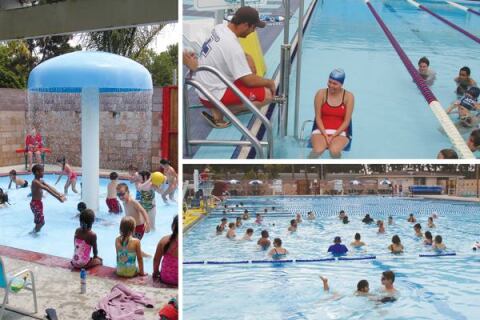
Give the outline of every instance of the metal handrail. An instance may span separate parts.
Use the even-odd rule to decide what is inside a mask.
[[[190,78],[185,79],[184,96],[184,103],[185,107],[189,106],[186,86],[190,85],[194,87],[205,95],[209,101],[213,103],[235,126],[250,142],[261,158],[265,158],[262,146],[266,144],[259,141],[238,119],[222,102],[217,99],[201,84],[197,81]],[[210,72],[216,76],[238,96],[247,109],[251,111],[255,116],[259,118],[262,123],[265,127],[267,132],[267,149],[269,158],[273,158],[273,132],[272,125],[268,119],[236,86],[215,68],[210,66],[199,66],[195,72],[203,71]],[[191,140],[190,135],[186,126],[189,121],[188,110],[185,108],[184,112],[185,116],[184,128],[187,151],[190,155],[190,146],[193,142],[194,144],[217,145],[246,145],[245,141],[213,141]]]
[[[259,140],[249,131],[229,109],[220,101],[215,97],[201,84],[197,81],[192,79],[186,79],[184,84],[192,86],[202,93],[209,101],[213,103],[224,116],[228,118],[237,129],[249,140],[251,144],[255,149],[260,158],[264,158],[264,152],[261,145]],[[205,140],[204,142],[207,144],[224,145],[221,143],[215,143],[212,141]],[[184,114],[188,113],[188,109],[186,107]],[[187,140],[187,143],[190,143],[190,140]]]

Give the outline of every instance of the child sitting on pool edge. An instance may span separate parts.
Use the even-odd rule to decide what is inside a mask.
[[[122,212],[122,208],[117,198],[116,191],[116,190],[118,183],[118,174],[115,172],[111,172],[109,176],[110,180],[111,180],[108,185],[107,188],[107,194],[106,203],[109,210],[109,213],[112,213],[117,214]]]
[[[98,257],[97,242],[97,235],[91,230],[95,219],[95,215],[93,211],[89,209],[85,209],[81,211],[79,219],[80,223],[80,227],[76,229],[74,237],[74,255],[71,261],[71,265],[75,268],[79,269],[83,268],[87,269],[98,265],[102,265],[102,259]],[[93,249],[93,257],[90,259],[90,254]]]
[[[10,182],[8,186],[8,190],[9,188],[10,190],[12,183],[15,184],[15,188],[17,189],[22,188],[27,188],[28,186],[28,181],[17,177],[17,173],[16,170],[11,170],[9,173]]]
[[[143,276],[147,275],[144,271],[141,244],[140,240],[133,237],[135,229],[135,220],[132,216],[127,216],[122,218],[120,225],[120,234],[115,241],[117,260],[116,275],[123,277]],[[138,260],[138,270],[136,266],[136,260]]]

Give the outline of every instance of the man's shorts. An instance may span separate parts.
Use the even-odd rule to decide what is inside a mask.
[[[137,225],[135,229],[133,237],[134,237],[140,240],[143,238],[145,231],[145,225],[143,224],[141,225]]]
[[[234,83],[237,88],[251,101],[263,102],[265,99],[265,87],[246,87],[240,80],[236,80]],[[225,106],[230,106],[239,105],[243,104],[239,97],[234,93],[232,89],[227,88],[223,96],[220,100]],[[214,108],[214,105],[210,101],[200,98],[201,103],[208,108]]]
[[[34,223],[37,224],[44,224],[43,204],[41,200],[31,200],[30,205],[32,211],[34,215]]]

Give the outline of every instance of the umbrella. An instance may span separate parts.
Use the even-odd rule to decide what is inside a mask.
[[[228,183],[231,184],[238,184],[241,182],[238,180],[232,179],[234,180],[229,180]]]
[[[257,185],[262,184],[264,183],[260,180],[253,180],[248,183],[251,185]]]

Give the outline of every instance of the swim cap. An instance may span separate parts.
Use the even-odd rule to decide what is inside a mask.
[[[467,93],[473,97],[473,99],[477,100],[480,94],[480,89],[477,87],[471,87],[465,92]]]
[[[340,82],[342,84],[344,83],[345,77],[345,73],[343,69],[338,68],[336,69],[335,69],[330,73],[329,78],[330,79]]]

